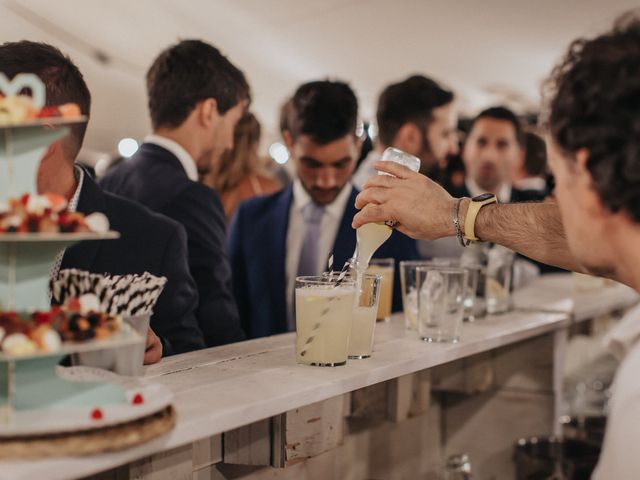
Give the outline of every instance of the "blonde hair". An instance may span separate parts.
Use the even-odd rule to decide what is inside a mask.
[[[235,188],[242,179],[264,169],[264,161],[259,157],[258,150],[261,133],[261,127],[255,116],[248,111],[238,122],[234,131],[234,146],[232,150],[224,152],[217,165],[214,165],[206,179],[206,183],[220,194],[227,192]]]

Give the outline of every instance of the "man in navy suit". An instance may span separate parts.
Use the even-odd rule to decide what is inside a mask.
[[[230,228],[229,241],[234,278],[234,291],[239,307],[243,326],[249,337],[254,338],[290,331],[295,328],[294,304],[293,300],[295,277],[301,275],[317,275],[326,270],[328,257],[333,254],[334,269],[340,269],[354,252],[356,241],[355,232],[350,226],[355,210],[354,201],[358,191],[349,183],[361,147],[356,132],[358,108],[355,94],[347,84],[341,82],[317,81],[301,85],[286,105],[282,119],[283,135],[298,176],[291,186],[276,194],[251,200],[240,205]],[[417,258],[415,241],[395,231],[391,237],[376,253],[376,257],[392,257],[398,260]],[[396,279],[395,311],[401,308],[400,287]]]
[[[186,255],[186,234],[180,225],[129,201],[102,191],[85,170],[74,164],[84,138],[86,123],[70,126],[70,135],[53,143],[42,158],[37,175],[37,188],[40,193],[54,193],[64,196],[69,202],[69,209],[87,214],[100,211],[108,217],[112,229],[121,233],[118,240],[82,242],[66,249],[63,255],[57,258],[52,276],[56,276],[60,268],[76,268],[102,274],[130,274],[147,272],[166,277],[168,281],[155,307],[147,342],[145,363],[155,363],[163,356],[199,349],[204,346],[202,334],[196,322],[197,291],[188,270]],[[77,103],[83,115],[89,116],[91,97],[82,75],[72,61],[55,48],[45,44],[24,41],[0,45],[0,71],[11,78],[20,73],[35,73],[45,83],[48,105],[57,105],[69,102]]]
[[[185,40],[167,49],[154,61],[147,74],[147,86],[153,131],[133,157],[114,168],[101,180],[101,185],[107,190],[134,200],[181,223],[187,231],[190,270],[198,288],[199,298],[197,316],[207,347],[243,340],[244,336],[239,321],[237,308],[232,294],[231,271],[226,245],[225,215],[219,197],[208,187],[198,182],[198,174],[207,173],[213,158],[218,158],[224,150],[232,147],[234,127],[249,103],[249,87],[242,72],[214,47],[198,40]]]

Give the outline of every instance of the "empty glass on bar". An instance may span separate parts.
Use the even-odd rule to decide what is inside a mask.
[[[366,273],[376,275],[380,275],[382,278],[381,288],[379,304],[377,312],[376,320],[389,320],[391,315],[393,296],[395,259],[391,258],[373,258],[369,263],[369,267]]]
[[[462,268],[435,266],[426,266],[416,268],[418,292],[418,331],[421,338],[428,342],[458,342],[461,334],[468,272]]]
[[[298,363],[319,366],[337,366],[345,364],[348,356],[349,338],[351,332],[353,311],[355,295],[355,281],[347,277],[338,283],[335,279],[319,276],[297,277],[295,287],[296,335],[296,356]]]
[[[422,260],[416,260],[414,261],[403,261],[399,262],[401,287],[402,291],[403,310],[405,321],[405,327],[410,330],[418,330],[418,304],[417,299],[418,297],[416,279],[416,267],[430,265],[430,261]]]
[[[360,288],[358,299],[353,308],[353,320],[348,351],[348,358],[353,359],[360,359],[369,358],[372,352],[377,312],[380,295],[380,291],[382,276],[367,274],[363,276]]]
[[[464,301],[464,321],[472,321],[484,315],[484,302],[479,302],[480,298],[484,295],[484,290],[479,294],[478,289],[479,281],[484,269],[481,265],[473,263],[468,263],[468,260],[464,258],[446,257],[434,257],[432,261],[434,265],[462,268],[468,271],[466,293]]]
[[[516,252],[496,244],[488,253],[488,263],[486,271],[485,295],[486,309],[489,314],[497,314],[509,311],[511,307],[511,285],[513,264]]]

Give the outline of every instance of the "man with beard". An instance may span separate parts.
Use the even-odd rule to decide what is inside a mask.
[[[328,258],[333,255],[334,269],[340,269],[355,250],[356,236],[350,225],[355,211],[354,202],[358,191],[349,183],[360,148],[360,142],[356,134],[358,107],[354,91],[344,82],[316,81],[302,85],[284,107],[281,128],[298,176],[292,185],[275,194],[250,200],[240,206],[230,228],[229,245],[234,276],[233,283],[243,327],[250,339],[295,330],[294,289],[296,276],[318,275],[326,269]],[[394,232],[390,239],[378,250],[375,256],[400,260],[417,258],[415,242],[402,234]],[[395,281],[394,310],[401,309],[400,285],[397,277]]]
[[[379,97],[376,116],[378,131],[377,146],[365,159],[354,175],[353,183],[360,189],[369,177],[376,174],[373,164],[380,159],[385,147],[395,147],[421,159],[421,173],[435,180],[446,165],[447,157],[458,153],[457,116],[454,105],[454,94],[441,86],[431,79],[421,75],[414,75],[404,80],[387,86]]]

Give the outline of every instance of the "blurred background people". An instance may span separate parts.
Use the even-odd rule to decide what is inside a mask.
[[[514,173],[513,183],[516,189],[537,192],[544,196],[548,195],[548,181],[547,150],[545,140],[533,132],[527,131],[525,134],[525,151],[524,160],[516,169]]]
[[[354,202],[358,191],[350,182],[360,150],[361,142],[357,135],[358,105],[356,97],[350,86],[340,81],[313,81],[300,86],[285,106],[280,125],[297,175],[292,185],[270,196],[254,198],[240,205],[230,227],[229,246],[234,276],[234,290],[243,326],[250,339],[295,330],[294,286],[296,276],[317,275],[327,270],[328,259],[333,256],[334,269],[339,270],[354,253],[357,236],[350,224],[356,212]],[[405,260],[418,258],[414,240],[394,230],[391,237],[376,253],[375,257]],[[400,282],[395,280],[394,311],[401,309]]]
[[[457,197],[473,197],[487,192],[495,194],[501,203],[537,200],[543,199],[545,195],[530,191],[525,191],[515,188],[512,183],[512,173],[517,165],[523,164],[525,155],[523,130],[519,119],[511,110],[501,106],[486,108],[472,120],[470,128],[462,150],[462,157],[466,171],[466,177],[464,185],[460,188],[452,188],[450,193]]]
[[[361,189],[368,178],[376,174],[373,164],[380,159],[385,148],[394,147],[416,156],[421,160],[421,173],[437,180],[441,169],[446,163],[447,156],[458,154],[457,116],[453,102],[454,94],[441,86],[433,80],[421,75],[414,75],[402,81],[389,85],[382,92],[378,100],[376,117],[378,132],[377,147],[369,153],[356,172],[353,182],[356,187]]]
[[[272,193],[281,189],[281,184],[270,171],[269,166],[274,162],[259,155],[259,149],[261,134],[261,125],[252,113],[247,112],[238,122],[234,130],[233,148],[224,152],[218,159],[212,159],[211,170],[202,176],[201,181],[215,190],[219,194],[228,222],[238,206],[242,201],[258,196]]]

